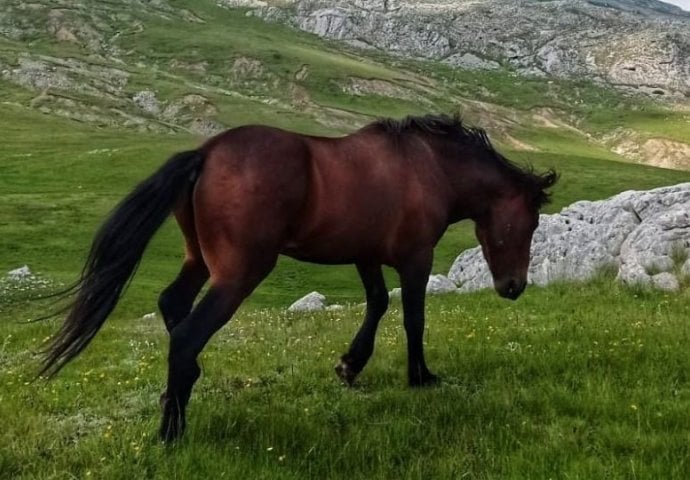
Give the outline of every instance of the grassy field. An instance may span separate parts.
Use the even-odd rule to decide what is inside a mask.
[[[37,367],[39,346],[57,328],[57,323],[20,324],[45,312],[48,306],[26,300],[31,294],[14,287],[0,296],[0,478],[207,478],[212,476],[270,478],[684,478],[690,466],[688,412],[690,408],[688,294],[668,295],[623,289],[606,277],[586,286],[561,285],[543,289],[531,288],[517,304],[500,300],[492,292],[431,299],[427,335],[430,365],[445,379],[441,387],[417,392],[404,386],[404,338],[400,322],[400,306],[394,303],[378,340],[379,351],[353,391],[340,386],[332,372],[332,364],[345,349],[361,318],[361,307],[306,316],[285,314],[284,307],[306,292],[318,288],[333,302],[361,302],[363,296],[352,267],[319,267],[284,259],[229,326],[213,340],[203,357],[204,373],[190,405],[190,429],[184,441],[171,449],[159,445],[155,437],[158,419],[157,397],[164,384],[166,337],[160,320],[142,320],[142,315],[155,310],[156,295],[174,275],[181,259],[181,239],[170,221],[155,239],[123,303],[91,348],[54,382],[29,382]],[[79,270],[93,232],[104,215],[127,191],[172,152],[196,144],[197,138],[98,130],[42,116],[20,107],[10,107],[12,121],[0,120],[6,137],[0,170],[0,272],[28,263],[34,271],[56,282],[69,282]],[[553,211],[575,200],[602,198],[628,188],[646,188],[690,180],[690,174],[609,161],[571,139],[544,139],[554,147],[541,153],[507,152],[511,158],[561,170],[563,177],[549,209]],[[445,271],[461,248],[475,244],[469,224],[451,228],[437,251],[437,271]]]
[[[413,391],[405,386],[405,351],[399,304],[394,302],[379,334],[377,352],[354,390],[339,385],[331,366],[350,340],[361,315],[361,308],[307,315],[292,315],[276,309],[246,308],[212,341],[203,356],[203,375],[192,398],[187,436],[171,449],[160,445],[155,435],[158,419],[157,397],[163,385],[166,336],[160,320],[118,319],[110,322],[90,349],[54,382],[29,382],[34,371],[36,346],[55,329],[54,322],[23,327],[9,320],[37,311],[18,306],[10,308],[1,324],[0,391],[0,477],[5,478],[344,478],[516,478],[613,478],[684,479],[690,469],[690,419],[688,293],[670,295],[621,289],[608,277],[584,286],[563,284],[545,289],[531,288],[517,304],[500,300],[492,292],[430,299],[427,338],[428,362],[444,379],[441,387]]]
[[[588,284],[530,288],[517,303],[504,302],[492,292],[432,298],[428,306],[428,361],[444,382],[437,388],[413,391],[405,386],[405,344],[399,303],[394,301],[382,325],[374,358],[353,390],[340,386],[331,369],[361,322],[363,294],[354,267],[322,267],[284,259],[242,308],[232,323],[211,341],[202,359],[204,373],[190,403],[188,436],[170,449],[157,443],[158,396],[164,385],[167,339],[161,320],[141,318],[156,309],[157,295],[175,275],[182,259],[181,236],[172,220],[156,235],[125,298],[92,346],[53,382],[31,381],[38,367],[40,346],[57,328],[58,322],[22,323],[50,311],[50,305],[30,300],[42,291],[0,280],[0,478],[309,478],[502,479],[687,478],[690,468],[689,289],[672,295],[620,287],[606,274]],[[510,114],[524,119],[543,108],[577,120],[578,126],[596,136],[621,127],[687,141],[686,117],[585,82],[516,79],[511,72],[462,72],[434,64],[360,53],[205,2],[172,1],[193,10],[205,23],[186,23],[132,11],[146,29],[124,29],[120,44],[129,80],[121,97],[107,100],[71,92],[70,99],[100,108],[135,113],[128,99],[140,89],[154,89],[163,102],[201,91],[217,108],[216,118],[230,126],[257,121],[313,133],[339,134],[374,116],[444,111],[491,101],[492,121]],[[114,205],[173,152],[197,146],[202,138],[186,133],[161,133],[65,120],[35,110],[36,93],[0,80],[0,275],[25,264],[54,286],[71,282],[79,272],[95,229]],[[628,164],[580,131],[526,122],[510,133],[539,149],[532,152],[501,149],[512,160],[558,170],[562,178],[546,211],[552,213],[577,200],[605,198],[627,189],[644,189],[690,181],[690,173]],[[0,39],[0,62],[13,65],[24,52],[109,64],[72,44],[57,44],[42,34],[23,42]],[[436,250],[434,272],[445,273],[461,250],[476,245],[471,223],[452,226]],[[385,81],[419,95],[419,102],[377,94],[349,95],[340,87],[351,78]],[[330,302],[351,305],[346,310],[305,315],[286,314],[287,305],[314,289],[326,294]],[[258,58],[267,71],[256,81],[227,84],[234,58]],[[296,108],[291,93],[295,72],[308,63],[310,75],[297,83],[308,93],[310,107]],[[170,67],[171,61],[208,62],[204,76]],[[330,113],[353,116],[329,127],[322,120]],[[398,285],[394,273],[385,272],[389,289]]]

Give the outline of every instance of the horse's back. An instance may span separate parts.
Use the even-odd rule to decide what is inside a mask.
[[[300,221],[300,227],[290,241],[286,253],[294,257],[322,263],[348,263],[371,260],[391,265],[418,241],[424,243],[434,242],[443,230],[437,226],[445,221],[444,214],[436,215],[439,203],[427,180],[428,174],[438,166],[425,162],[423,151],[411,156],[404,153],[390,137],[369,131],[361,131],[350,136],[336,139],[313,138],[309,141],[311,174],[308,187],[307,202]]]
[[[424,179],[433,165],[423,165],[424,158],[413,159],[400,153],[390,138],[369,131],[340,138],[307,136],[270,127],[246,126],[224,132],[205,144],[206,162],[195,189],[194,206],[197,228],[202,224],[200,235],[213,236],[222,244],[233,242],[272,244],[283,253],[300,259],[323,263],[350,263],[369,258],[390,264],[406,244],[412,249],[416,240],[428,243],[441,233],[434,219],[434,197]]]

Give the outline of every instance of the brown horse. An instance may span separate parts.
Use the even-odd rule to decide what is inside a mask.
[[[411,386],[431,384],[437,380],[425,364],[423,348],[425,288],[432,265],[433,249],[450,223],[472,218],[499,295],[515,300],[525,289],[532,235],[537,225],[539,211],[557,177],[553,171],[540,175],[514,165],[493,149],[483,129],[468,128],[457,119],[441,115],[377,121],[342,139],[307,136],[264,126],[245,126],[221,133],[196,150],[178,153],[120,203],[97,233],[65,321],[49,349],[42,373],[54,374],[85,348],[114,308],[134,272],[151,237],[172,210],[186,239],[186,257],[178,276],[162,293],[158,303],[170,335],[168,385],[161,397],[162,415],[161,437],[167,441],[177,438],[185,427],[185,410],[193,385],[201,373],[196,359],[213,334],[230,319],[241,303],[273,269],[280,254],[307,261],[326,264],[356,264],[366,292],[367,307],[364,322],[335,370],[344,381],[351,385],[372,354],[377,326],[389,303],[381,267],[388,264],[399,272],[408,345],[408,373]],[[209,292],[193,307],[195,297],[210,278]]]

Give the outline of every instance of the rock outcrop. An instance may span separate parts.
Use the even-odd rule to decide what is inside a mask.
[[[690,273],[688,257],[690,253],[690,183],[644,191],[627,191],[603,201],[579,201],[553,215],[541,215],[540,224],[534,235],[532,246],[532,258],[529,271],[529,283],[545,285],[555,281],[568,280],[584,281],[596,275],[604,269],[615,269],[619,280],[628,284],[642,284],[666,290],[678,290],[678,279]],[[464,292],[490,287],[492,279],[480,248],[476,247],[461,254],[455,261],[448,276]]]
[[[526,75],[565,77],[588,77],[645,93],[661,95],[690,93],[690,14],[672,5],[650,0],[605,1],[567,0],[541,1],[485,0],[481,2],[446,0],[435,2],[418,2],[398,0],[335,0],[282,0],[278,1],[220,0],[220,5],[249,7],[251,13],[268,21],[285,23],[320,36],[340,40],[359,47],[381,49],[393,54],[442,60],[452,65],[473,69],[494,69],[500,62]]]

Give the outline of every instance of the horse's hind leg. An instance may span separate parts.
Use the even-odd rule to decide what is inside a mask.
[[[366,265],[358,264],[357,268],[366,291],[367,308],[364,321],[352,342],[348,352],[342,356],[340,361],[335,368],[337,375],[350,386],[354,383],[355,378],[362,370],[373,353],[376,333],[379,322],[388,308],[389,298],[380,265]]]
[[[270,251],[259,249],[261,256],[249,255],[244,252],[230,251],[223,252],[232,260],[226,263],[220,274],[215,273],[209,291],[188,316],[172,329],[170,336],[170,347],[168,361],[168,382],[166,390],[161,396],[161,405],[163,413],[160,434],[162,439],[167,442],[175,439],[183,432],[185,425],[185,410],[194,384],[200,375],[197,357],[213,334],[227,323],[241,303],[272,269],[277,258],[277,252],[272,255]]]
[[[182,267],[175,280],[163,291],[159,297],[158,304],[162,314],[166,327],[169,332],[190,313],[194,301],[199,292],[209,277],[208,269],[200,258],[186,258]]]
[[[166,327],[169,332],[190,313],[193,303],[199,292],[209,277],[208,269],[203,260],[194,224],[191,201],[174,213],[185,238],[186,246],[185,259],[181,269],[176,278],[159,296],[158,305],[163,317]]]
[[[308,151],[302,143],[289,136],[269,145],[270,140],[251,136],[245,139],[246,131],[232,131],[208,147],[204,168],[197,181],[193,196],[193,207],[197,237],[204,260],[209,270],[211,286],[208,292],[187,317],[172,328],[170,338],[168,386],[161,398],[163,410],[161,437],[168,441],[180,436],[185,424],[185,409],[194,383],[200,374],[197,357],[213,334],[227,322],[242,302],[273,268],[305,203],[308,177]]]

